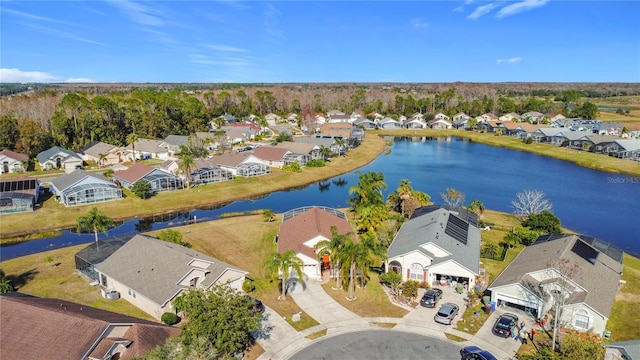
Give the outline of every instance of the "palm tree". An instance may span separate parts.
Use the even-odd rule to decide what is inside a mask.
[[[195,165],[195,159],[191,154],[182,152],[178,155],[181,159],[180,163],[178,166],[179,171],[184,174],[187,188],[189,188],[191,181],[191,177],[192,169]]]
[[[400,202],[401,209],[401,213],[404,217],[405,211],[405,204],[407,200],[411,198],[413,191],[410,181],[407,179],[402,179],[396,191],[398,193]]]
[[[384,200],[382,190],[387,188],[387,185],[384,181],[384,173],[370,171],[364,174],[357,172],[359,175],[359,184],[352,186],[349,190],[349,194],[355,194],[354,198],[349,200],[354,210],[361,205],[380,204],[384,204]]]
[[[14,289],[10,282],[6,277],[4,270],[0,269],[0,294],[2,294],[9,293],[14,291]]]
[[[132,146],[133,156],[134,164],[136,163],[135,144],[139,139],[138,135],[136,133],[132,133],[128,135],[126,139],[127,144]]]
[[[339,261],[342,265],[341,270],[343,274],[343,278],[348,278],[348,293],[347,300],[354,300],[358,298],[354,295],[355,287],[356,271],[359,269],[364,280],[367,276],[367,270],[373,261],[373,254],[372,250],[366,242],[355,242],[350,240],[345,243],[344,247],[339,254]]]
[[[328,159],[331,155],[332,153],[330,149],[331,148],[326,147],[323,145],[321,145],[319,151],[319,152],[322,156],[324,161],[325,160]]]
[[[467,207],[468,210],[472,211],[478,215],[481,219],[485,208],[483,202],[477,199],[474,199]]]
[[[100,153],[98,156],[99,156],[99,160],[98,163],[100,169],[101,167],[102,169],[103,165],[105,158],[106,160],[107,154]]]
[[[295,271],[298,277],[299,281],[304,282],[302,269],[304,265],[303,261],[297,257],[295,252],[292,250],[288,250],[281,254],[276,252],[274,253],[265,260],[264,266],[273,278],[277,278],[280,273],[282,277],[281,284],[282,282],[282,293],[278,298],[278,300],[282,300],[286,299],[287,281],[288,283],[289,275],[291,270]]]
[[[264,209],[262,213],[264,218],[266,222],[271,222],[273,221],[275,217],[275,214],[272,210],[268,209]]]
[[[331,226],[331,239],[318,242],[315,246],[316,252],[320,261],[327,252],[329,255],[334,269],[340,269],[339,258],[339,254],[348,240],[353,237],[353,233],[339,234],[336,226]],[[339,280],[340,279],[339,272],[341,271],[336,271],[336,285],[332,288],[336,290],[340,289]]]
[[[339,151],[338,155],[340,156],[342,154],[342,150],[347,146],[347,142],[344,138],[340,137],[336,138],[335,139],[335,145],[338,147]]]
[[[94,232],[96,245],[98,248],[98,232],[102,232],[107,235],[109,228],[114,226],[115,224],[113,220],[102,213],[98,211],[97,207],[93,207],[90,211],[87,216],[77,218],[77,227],[76,231],[80,233],[84,231],[90,231],[90,230]]]

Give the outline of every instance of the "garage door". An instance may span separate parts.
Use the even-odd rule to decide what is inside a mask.
[[[498,304],[504,305],[516,308],[529,313],[534,317],[538,317],[539,312],[543,309],[536,303],[521,299],[505,294],[497,293],[496,296],[496,300]]]

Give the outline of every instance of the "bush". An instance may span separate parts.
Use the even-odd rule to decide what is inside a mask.
[[[402,295],[406,297],[413,298],[417,297],[418,293],[418,288],[420,284],[420,282],[413,280],[409,280],[402,284],[401,288],[402,292]]]
[[[242,288],[245,293],[249,293],[255,290],[256,287],[253,281],[249,279],[245,279],[242,285]]]
[[[178,323],[179,323],[180,319],[176,314],[170,312],[166,312],[162,314],[161,319],[162,322],[167,325],[174,325]]]
[[[140,180],[136,182],[135,182],[131,188],[131,191],[137,196],[142,199],[146,199],[151,196],[152,190],[151,184],[148,181],[144,180]]]
[[[282,168],[283,170],[298,173],[302,171],[302,170],[299,163],[295,162],[292,162],[292,163],[285,165]]]
[[[326,163],[324,160],[320,159],[315,159],[311,160],[306,163],[306,167],[324,167]]]
[[[499,249],[497,245],[492,243],[486,243],[481,247],[480,252],[481,257],[490,259],[494,259],[498,254]]]
[[[525,144],[531,144],[533,143],[533,139],[531,137],[527,137],[524,141]]]
[[[176,230],[170,229],[166,229],[161,231],[157,234],[157,238],[164,241],[177,244],[189,248],[191,247],[191,244],[187,242],[183,241],[183,237],[182,233],[181,233]]]
[[[529,214],[527,219],[522,223],[523,226],[528,227],[532,230],[553,234],[561,233],[562,232],[560,219],[554,215],[551,211],[547,210],[543,210],[542,212]]]

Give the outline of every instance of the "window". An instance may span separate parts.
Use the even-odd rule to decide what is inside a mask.
[[[410,268],[410,278],[411,280],[424,281],[424,270],[421,264],[417,263],[413,263]]]
[[[576,328],[584,330],[588,330],[590,327],[591,318],[586,310],[582,309],[581,309],[574,312],[573,317],[573,326]]]
[[[128,294],[134,298],[136,298],[136,292],[134,290],[130,289],[128,289]]]

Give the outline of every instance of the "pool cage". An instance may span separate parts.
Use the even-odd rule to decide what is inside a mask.
[[[78,271],[92,279],[98,282],[98,275],[95,270],[95,266],[105,260],[132,238],[136,233],[128,233],[101,239],[99,239],[97,243],[95,242],[75,254],[75,266]]]
[[[141,180],[147,181],[151,186],[153,192],[161,192],[182,189],[184,186],[182,179],[172,174],[161,171],[156,171],[144,176]]]
[[[22,193],[16,192],[4,193],[6,192],[0,192],[0,213],[10,213],[32,211],[35,206],[35,196],[31,194]]]
[[[202,167],[191,173],[192,181],[193,185],[198,185],[216,182],[231,180],[233,179],[233,174],[229,171],[218,166],[212,166],[208,167]]]
[[[346,214],[339,210],[333,208],[321,206],[305,206],[307,207],[302,207],[294,209],[288,211],[283,214],[283,222],[284,222],[296,216],[306,212],[311,209],[316,208],[320,209],[344,220],[347,220]]]
[[[91,183],[89,184],[83,184],[67,188],[59,194],[60,200],[62,202],[67,206],[71,206],[92,203],[121,199],[122,197],[122,190],[118,188],[115,184],[105,183]]]
[[[311,160],[311,156],[307,154],[286,154],[284,158],[284,165],[288,165],[292,163],[297,163],[301,166],[305,166],[308,161]]]
[[[247,164],[242,164],[237,167],[237,175],[244,177],[250,177],[264,175],[270,173],[271,171],[269,166],[265,164],[253,163],[245,163]]]

